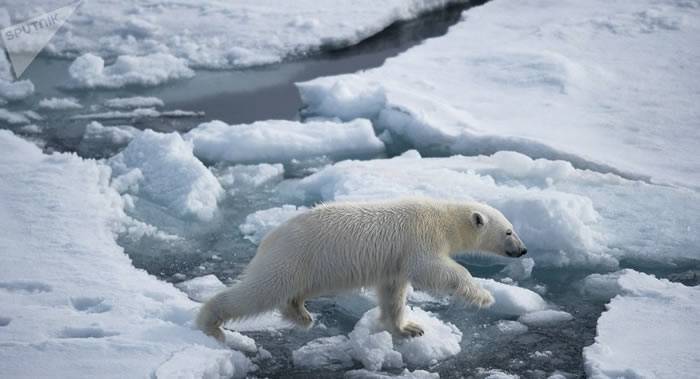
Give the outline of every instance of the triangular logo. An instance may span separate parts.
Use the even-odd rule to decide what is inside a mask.
[[[9,26],[0,30],[1,36],[10,59],[15,74],[15,78],[19,78],[29,65],[39,53],[49,42],[58,30],[68,19],[82,2],[81,0],[71,5],[65,6],[18,24]]]

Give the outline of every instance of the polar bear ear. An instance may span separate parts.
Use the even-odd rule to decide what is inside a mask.
[[[472,213],[472,217],[471,217],[473,225],[477,228],[481,228],[485,225],[487,220],[486,219],[483,214],[477,211],[476,211]]]

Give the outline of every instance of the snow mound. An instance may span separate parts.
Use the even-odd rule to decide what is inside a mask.
[[[593,344],[584,348],[583,353],[586,371],[589,377],[596,378],[632,377],[639,378],[672,378],[689,377],[700,371],[700,367],[695,348],[700,330],[696,315],[700,314],[700,287],[690,287],[631,270],[625,270],[602,276],[589,277],[586,287],[600,293],[601,283],[606,280],[609,285],[603,292],[607,297],[614,287],[618,293],[606,306],[606,310],[598,320],[597,335]]]
[[[359,119],[344,123],[325,121],[312,121],[305,123],[282,120],[261,121],[250,124],[229,125],[220,121],[207,122],[188,132],[183,138],[193,143],[196,155],[207,162],[233,162],[237,163],[264,162],[285,162],[295,159],[300,159],[323,155],[339,158],[376,156],[384,151],[384,145],[375,135],[370,121]]]
[[[215,275],[212,274],[198,277],[175,284],[175,287],[186,293],[189,298],[198,302],[204,302],[219,292],[226,288],[226,287]]]
[[[501,150],[514,150],[535,158],[564,159],[579,167],[697,188],[700,184],[700,162],[693,143],[700,139],[696,110],[689,101],[697,95],[700,64],[700,49],[677,49],[700,44],[700,9],[696,2],[643,0],[611,6],[606,0],[585,1],[560,1],[534,6],[530,3],[491,2],[469,10],[444,36],[431,39],[387,61],[380,67],[359,73],[320,78],[298,84],[306,116],[351,119],[359,117],[370,119],[379,131],[387,131],[393,141],[389,150],[411,146],[426,154],[489,154]]]
[[[141,56],[120,55],[112,65],[106,66],[104,60],[100,57],[89,52],[75,59],[69,67],[70,85],[76,88],[120,88],[128,85],[149,86],[155,86],[173,80],[193,77],[194,73],[187,65],[185,61],[166,53],[157,53]]]
[[[420,324],[426,333],[422,336],[394,342],[390,333],[383,330],[379,322],[379,309],[375,308],[365,313],[348,336],[323,337],[312,341],[293,352],[293,359],[296,366],[311,368],[332,366],[340,368],[351,367],[358,360],[366,369],[374,371],[403,367],[404,363],[415,366],[428,366],[455,355],[461,351],[460,344],[463,335],[454,325],[440,321],[431,313],[416,307],[406,307],[406,319]]]
[[[498,314],[514,316],[523,315],[532,312],[541,311],[547,308],[547,304],[540,295],[530,290],[516,286],[498,282],[492,279],[474,278],[482,287],[493,295],[495,302],[487,311]]]
[[[0,135],[0,238],[3,253],[0,257],[0,300],[3,304],[2,318],[7,318],[0,334],[0,371],[7,377],[213,377],[245,376],[254,367],[248,358],[219,344],[192,327],[195,304],[171,285],[133,267],[130,259],[115,242],[116,232],[124,218],[122,198],[109,186],[110,168],[92,160],[84,160],[73,154],[44,155],[37,147],[3,130]]]
[[[519,322],[530,326],[548,326],[572,320],[573,316],[567,312],[555,310],[541,310],[521,315],[518,319]]]
[[[146,130],[136,136],[122,152],[109,160],[117,179],[122,176],[141,177],[141,179],[136,178],[137,183],[127,186],[132,194],[161,206],[171,213],[183,217],[193,216],[202,221],[211,220],[216,212],[218,199],[223,195],[223,189],[215,177],[192,153],[192,145],[175,133],[164,134]]]
[[[141,131],[140,130],[128,125],[105,126],[97,121],[92,121],[87,125],[78,149],[81,153],[87,155],[100,154],[106,151],[114,151],[122,148],[128,145]]]
[[[257,245],[265,236],[268,233],[288,220],[302,213],[306,212],[308,208],[302,206],[298,207],[293,205],[285,204],[285,205],[255,212],[247,216],[245,222],[239,226],[240,231],[245,235],[245,238]]]
[[[54,110],[65,110],[78,109],[82,108],[82,106],[77,99],[69,97],[70,98],[61,98],[54,97],[50,98],[45,98],[41,100],[38,104],[39,108]]]

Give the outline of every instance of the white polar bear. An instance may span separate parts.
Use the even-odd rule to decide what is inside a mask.
[[[484,204],[469,202],[455,202],[426,199],[405,199],[400,201],[324,204],[289,220],[268,234],[261,243],[256,254],[244,272],[240,282],[213,297],[201,309],[196,322],[204,332],[221,340],[223,336],[220,326],[227,320],[247,317],[277,308],[288,320],[305,327],[311,326],[312,319],[304,304],[307,298],[374,285],[377,290],[382,322],[392,334],[407,337],[423,335],[420,325],[403,320],[407,286],[410,282],[417,288],[456,296],[480,307],[489,307],[494,301],[492,295],[477,284],[467,270],[451,258],[459,252],[482,251],[516,258],[528,252],[508,220],[497,210]]]

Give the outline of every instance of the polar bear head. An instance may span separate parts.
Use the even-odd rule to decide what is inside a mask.
[[[476,246],[472,246],[474,250],[492,253],[503,256],[512,257],[519,257],[527,253],[527,249],[525,245],[514,230],[513,226],[501,212],[489,206],[483,204],[479,204],[472,208],[470,214],[470,227],[476,231]]]

